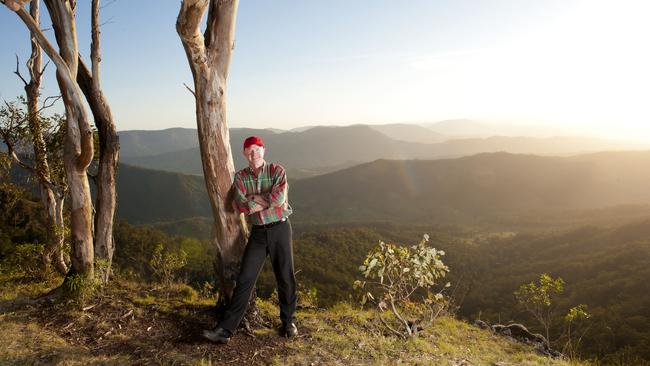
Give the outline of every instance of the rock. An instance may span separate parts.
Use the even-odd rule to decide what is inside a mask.
[[[487,323],[479,319],[478,319],[474,321],[473,325],[482,329],[489,329],[490,327]]]
[[[559,358],[564,356],[559,352],[550,348],[546,339],[543,335],[530,332],[524,325],[517,323],[511,323],[507,325],[497,324],[487,327],[494,332],[494,333],[511,338],[513,340],[533,345],[540,354],[548,357]],[[479,321],[475,321],[474,324],[480,327]],[[487,323],[480,321],[486,325]]]

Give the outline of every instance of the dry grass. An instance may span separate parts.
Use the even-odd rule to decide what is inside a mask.
[[[167,289],[118,279],[83,303],[53,304],[45,303],[35,304],[29,299],[46,292],[57,280],[42,284],[23,284],[13,281],[0,281],[0,364],[37,365],[120,365],[124,364],[203,365],[247,365],[260,364],[293,365],[494,365],[551,365],[566,366],[582,364],[539,357],[530,346],[512,342],[449,317],[440,318],[432,329],[428,330],[418,339],[404,340],[385,334],[372,311],[355,309],[347,304],[340,304],[329,310],[302,310],[298,312],[299,337],[289,340],[279,337],[274,327],[279,325],[277,306],[268,301],[259,301],[261,316],[270,326],[256,330],[252,335],[238,332],[227,346],[215,345],[200,338],[201,330],[213,325],[213,299],[202,299],[189,287],[180,284]]]

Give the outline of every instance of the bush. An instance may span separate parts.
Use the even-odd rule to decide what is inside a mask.
[[[14,277],[18,277],[29,281],[34,280],[42,280],[47,276],[48,272],[44,270],[41,257],[45,246],[41,244],[19,244],[14,247],[11,253],[8,254],[0,263],[0,273],[6,276]]]
[[[187,257],[184,251],[181,250],[176,253],[172,253],[168,251],[164,251],[163,244],[158,244],[155,249],[154,253],[149,263],[154,276],[163,284],[170,287],[173,282],[176,272],[185,266],[187,262]]]
[[[439,280],[444,278],[449,269],[440,259],[445,253],[428,246],[429,237],[425,234],[419,244],[409,247],[404,247],[382,242],[369,252],[363,264],[359,269],[367,280],[354,282],[354,288],[363,290],[361,301],[362,306],[369,301],[375,304],[379,310],[379,319],[391,332],[402,337],[416,337],[420,331],[430,326],[444,308],[445,299],[442,293],[442,289],[434,293],[432,290],[439,285]],[[381,315],[387,312],[392,315],[394,319],[388,321]],[[420,299],[416,300],[416,295],[420,295]],[[450,287],[449,282],[443,287]]]

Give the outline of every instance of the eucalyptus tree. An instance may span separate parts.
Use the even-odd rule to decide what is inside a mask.
[[[246,227],[238,211],[233,208],[233,194],[231,187],[235,173],[227,120],[226,95],[228,74],[234,43],[235,23],[238,4],[238,0],[183,0],[177,20],[176,27],[185,51],[193,77],[194,87],[191,91],[195,99],[197,127],[204,176],[213,214],[213,241],[219,251],[219,271],[218,276],[221,282],[220,305],[227,303],[231,297],[242,254],[246,243],[245,234]],[[205,31],[201,33],[201,23],[207,10],[207,23]]]
[[[69,191],[70,202],[72,251],[71,256],[72,267],[67,276],[78,275],[87,278],[92,278],[94,274],[94,242],[100,248],[104,248],[108,261],[113,254],[112,226],[115,203],[115,169],[117,162],[117,139],[115,135],[115,128],[108,104],[101,90],[99,76],[99,0],[92,0],[92,73],[81,63],[80,67],[75,14],[76,0],[45,0],[59,50],[55,49],[32,16],[21,7],[25,0],[0,0],[18,15],[30,31],[38,44],[54,63],[57,69],[57,79],[66,110],[66,129],[63,159]],[[93,232],[93,210],[87,174],[87,170],[94,156],[93,133],[84,101],[84,93],[79,85],[82,85],[98,125],[101,139],[102,131],[106,132],[106,149],[100,152],[100,169],[98,185],[112,189],[112,198],[102,201],[98,199],[98,232],[107,233],[102,230],[109,226],[109,234],[101,234],[94,241]],[[111,156],[107,159],[102,160],[101,155],[107,153]],[[104,210],[111,211],[108,215],[101,215]],[[102,171],[102,161],[106,162],[104,169]]]

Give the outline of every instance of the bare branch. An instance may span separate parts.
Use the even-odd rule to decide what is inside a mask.
[[[17,54],[16,55],[16,69],[14,72],[23,82],[26,85],[24,86],[28,86],[29,84],[26,80],[21,74],[19,68],[19,58]]]
[[[196,93],[185,83],[183,83],[183,84],[189,92],[193,94],[194,96],[195,97],[196,97]]]
[[[113,1],[109,1],[100,7],[100,9],[103,9],[108,7],[115,3],[118,0],[111,0]]]
[[[50,60],[48,60],[40,72],[40,75],[38,76],[42,76],[45,73],[46,69],[50,62]]]
[[[35,169],[31,166],[21,160],[17,154],[16,155],[15,148],[13,142],[13,138],[9,134],[9,129],[5,130],[6,129],[0,129],[0,136],[4,142],[7,147],[7,153],[18,165],[27,170],[35,174]]]
[[[380,320],[384,325],[385,326],[395,334],[401,338],[405,338],[404,334],[403,334],[396,330],[392,327],[382,318],[381,313],[378,313],[378,317]]]
[[[100,0],[92,0],[91,21],[91,30],[92,34],[91,53],[92,81],[92,85],[93,93],[98,93],[100,90],[100,64],[101,60],[100,43],[100,31],[99,18]]]
[[[53,106],[56,102],[62,98],[61,94],[56,96],[49,96],[44,99],[42,106],[38,111],[39,114],[44,110],[49,108]]]
[[[109,19],[104,22],[100,24],[100,28],[101,27],[105,25],[112,24],[116,23],[113,21],[114,17],[110,17]]]

